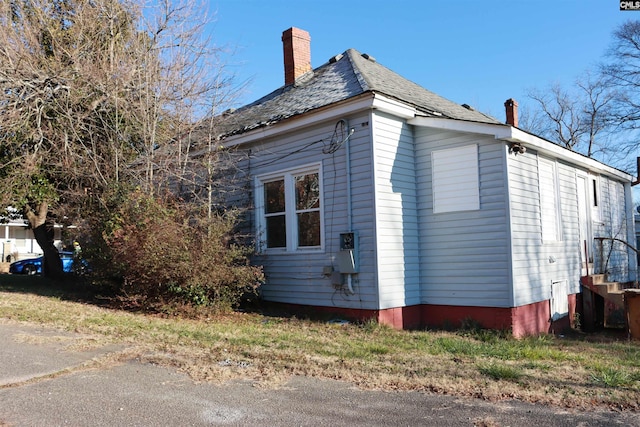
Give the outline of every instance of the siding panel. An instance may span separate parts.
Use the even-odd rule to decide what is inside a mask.
[[[374,137],[374,155],[377,252],[377,259],[380,300],[379,305],[380,309],[420,304],[419,256],[416,182],[413,136],[411,128],[402,121],[383,114],[374,114],[372,121],[376,130]]]
[[[509,307],[511,298],[510,278],[509,233],[507,218],[506,177],[503,144],[496,144],[495,139],[469,134],[421,128],[416,130],[416,158],[420,251],[420,260],[422,291],[421,296],[422,303],[449,305]],[[477,144],[478,158],[480,209],[460,212],[433,213],[433,203],[431,153],[439,149],[469,146]],[[457,191],[452,195],[464,199],[464,191]]]
[[[509,175],[511,192],[512,236],[515,304],[518,306],[551,299],[552,282],[567,280],[569,293],[579,292],[580,262],[576,171],[575,167],[549,158],[555,166],[559,217],[559,234],[556,241],[543,241],[541,206],[541,190],[545,186],[538,181],[539,174],[549,173],[549,167],[539,168],[538,152],[529,151],[523,155],[509,156]],[[543,182],[550,182],[550,176],[543,176]]]
[[[599,180],[600,196],[600,221],[594,225],[594,237],[613,238],[629,241],[630,229],[633,225],[632,214],[625,211],[625,189],[622,183],[600,176]],[[635,264],[629,259],[634,256],[623,243],[604,240],[602,246],[596,244],[594,248],[596,269],[600,271],[607,271],[611,279],[623,282],[634,280],[635,273],[630,268]]]
[[[297,304],[351,308],[376,309],[378,300],[375,276],[373,202],[371,162],[371,137],[369,126],[354,126],[356,131],[350,139],[352,206],[353,229],[359,232],[360,249],[359,256],[361,274],[356,275],[353,284],[355,295],[348,295],[332,286],[330,278],[322,274],[324,266],[332,266],[337,270],[335,256],[339,249],[339,233],[347,231],[347,216],[346,195],[347,189],[345,144],[333,154],[322,154],[323,143],[330,139],[334,130],[335,122],[326,122],[286,136],[261,140],[250,145],[251,161],[248,166],[253,177],[321,161],[324,193],[324,249],[309,253],[280,253],[266,252],[255,257],[255,262],[263,264],[267,281],[262,290],[264,298],[269,301]],[[369,122],[369,115],[348,118],[351,124]]]

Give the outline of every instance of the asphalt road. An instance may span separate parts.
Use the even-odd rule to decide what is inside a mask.
[[[479,400],[414,392],[363,391],[343,382],[294,377],[278,389],[259,387],[248,381],[234,381],[221,385],[195,382],[176,370],[134,360],[115,363],[91,363],[123,350],[122,346],[101,346],[90,348],[74,345],[84,336],[57,330],[0,320],[0,426],[310,426],[532,426],[640,426],[640,414],[596,411],[580,412],[545,406],[513,402],[492,403]]]

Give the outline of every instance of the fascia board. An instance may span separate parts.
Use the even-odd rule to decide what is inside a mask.
[[[408,120],[408,124],[420,127],[425,127],[469,133],[473,133],[493,136],[497,139],[502,139],[507,138],[511,135],[509,126],[504,125],[457,120],[444,118],[428,117],[416,117],[416,118]]]
[[[379,94],[375,94],[372,107],[377,110],[383,112],[399,117],[403,119],[413,119],[416,115],[416,109],[406,104],[384,96]]]
[[[493,136],[495,139],[508,142],[520,142],[543,154],[562,159],[592,171],[614,176],[625,181],[633,182],[633,176],[598,161],[579,154],[539,137],[506,124],[497,124],[470,122],[443,118],[423,117],[417,117],[408,121],[409,125],[462,132]]]
[[[339,104],[334,104],[316,111],[302,114],[296,117],[292,117],[284,120],[271,126],[266,126],[241,134],[228,137],[222,141],[222,145],[226,148],[248,143],[265,138],[272,137],[297,129],[313,125],[319,122],[342,117],[355,112],[372,108],[373,98],[371,94],[367,92],[366,96],[361,96]]]
[[[620,170],[616,169],[589,157],[584,156],[546,140],[516,128],[511,127],[512,136],[504,140],[519,142],[534,148],[539,152],[561,159],[566,159],[572,163],[585,167],[591,171],[611,175],[630,182],[634,180],[633,176]]]

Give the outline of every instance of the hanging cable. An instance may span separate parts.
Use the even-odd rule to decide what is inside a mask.
[[[325,154],[331,154],[336,152],[350,137],[354,133],[355,129],[350,129],[347,135],[347,123],[345,119],[341,119],[335,125],[333,134],[330,141],[329,145],[324,147],[322,151],[324,155]]]
[[[289,152],[278,157],[261,163],[257,163],[252,166],[256,167],[261,167],[276,163],[290,156],[301,152],[314,145],[325,141],[321,140],[317,140],[310,143],[296,150]]]
[[[340,119],[336,124],[328,145],[324,139],[313,141],[296,150],[282,153],[278,157],[265,161],[254,163],[251,165],[254,167],[262,167],[276,163],[286,158],[304,151],[321,142],[323,145],[322,154],[333,154],[344,145],[355,131],[355,129],[350,129],[348,134],[346,130],[348,125],[346,120]]]

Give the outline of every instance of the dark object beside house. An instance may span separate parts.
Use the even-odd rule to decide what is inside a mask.
[[[12,263],[9,268],[9,272],[13,274],[25,274],[27,275],[42,274],[43,255],[39,257],[21,260]],[[75,261],[73,252],[60,252],[60,256],[63,266],[63,271],[66,273],[70,273],[74,272],[74,263]],[[82,265],[86,267],[86,261],[81,260]]]

